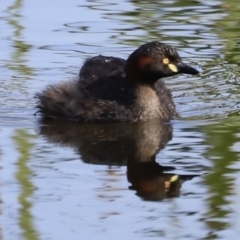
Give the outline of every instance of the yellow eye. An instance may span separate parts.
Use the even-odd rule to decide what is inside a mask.
[[[169,64],[169,59],[168,58],[164,58],[162,62],[164,62],[162,63],[166,65]]]
[[[178,70],[177,66],[171,63],[170,62],[169,58],[164,58],[162,61],[164,65],[168,65],[168,66],[172,72],[178,72]]]

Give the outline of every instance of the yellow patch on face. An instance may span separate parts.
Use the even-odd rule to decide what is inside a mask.
[[[162,62],[164,62],[162,63],[166,65],[169,64],[169,59],[168,58],[164,58]]]
[[[177,72],[178,72],[178,69],[176,65],[170,63],[169,65],[168,63],[168,67],[172,70],[170,71]]]

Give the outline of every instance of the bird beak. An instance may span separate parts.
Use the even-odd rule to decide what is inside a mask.
[[[184,63],[181,62],[176,65],[178,72],[179,73],[183,73],[192,75],[196,75],[200,72],[195,69],[191,67]]]
[[[189,66],[188,65],[181,62],[176,64],[170,63],[169,62],[168,66],[171,70],[173,72],[177,74],[182,73],[188,74],[195,75],[199,73],[200,72],[195,69]]]

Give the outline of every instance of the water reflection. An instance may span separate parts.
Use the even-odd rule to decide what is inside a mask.
[[[239,146],[240,142],[240,131],[239,118],[238,114],[232,114],[232,116],[218,124],[211,126],[206,126],[202,129],[208,134],[207,141],[208,145],[213,146],[207,151],[207,156],[212,162],[212,167],[209,174],[205,176],[204,181],[209,190],[207,199],[208,209],[204,216],[206,216],[205,221],[208,227],[210,236],[214,233],[214,239],[218,238],[222,235],[221,231],[229,229],[232,224],[229,218],[236,211],[231,207],[234,203],[234,197],[239,200],[237,195],[239,192],[237,182],[240,170],[239,157],[240,150]]]
[[[40,134],[44,135],[49,142],[57,143],[74,148],[79,154],[85,163],[98,164],[112,166],[116,165],[118,166],[127,165],[127,176],[128,180],[132,185],[128,188],[136,191],[137,195],[146,200],[156,201],[168,198],[179,196],[182,183],[187,180],[192,179],[195,175],[177,175],[165,172],[176,168],[169,166],[162,166],[156,162],[156,155],[172,138],[172,127],[170,124],[157,122],[125,124],[121,123],[101,124],[86,124],[82,125],[78,123],[74,122],[47,120],[42,120],[40,128]]]
[[[237,235],[239,227],[239,168],[239,116],[239,65],[240,57],[239,30],[239,4],[238,0],[197,1],[191,0],[153,1],[141,0],[123,1],[113,4],[108,1],[100,0],[50,2],[14,0],[2,1],[0,23],[3,30],[0,40],[1,52],[0,60],[2,73],[1,82],[1,120],[3,129],[22,129],[12,134],[2,136],[2,143],[7,144],[10,150],[5,150],[6,154],[1,156],[3,163],[8,163],[14,149],[21,155],[17,158],[17,188],[4,183],[4,175],[12,175],[9,165],[1,169],[2,176],[1,197],[6,205],[2,205],[3,230],[8,238],[18,238],[19,234],[14,230],[18,224],[25,238],[34,239],[38,233],[44,233],[45,229],[55,235],[60,227],[72,239],[79,238],[79,232],[87,232],[89,237],[100,233],[104,239],[112,239],[112,234],[121,233],[126,230],[128,238],[137,238],[157,236],[163,239],[204,239],[238,239]],[[18,96],[22,92],[32,92],[31,96],[41,88],[51,82],[58,81],[77,71],[73,66],[77,66],[85,57],[99,54],[116,55],[124,58],[139,44],[156,39],[169,43],[177,47],[183,57],[199,66],[203,66],[202,74],[195,78],[186,80],[184,76],[167,79],[167,83],[172,90],[179,112],[184,118],[181,126],[176,129],[174,139],[158,158],[167,165],[170,161],[171,166],[161,166],[155,159],[156,155],[172,137],[171,125],[130,127],[112,126],[70,126],[66,124],[46,123],[40,127],[40,132],[51,142],[68,146],[76,150],[85,163],[121,166],[126,165],[128,170],[127,175],[130,185],[126,200],[128,207],[116,211],[115,209],[126,204],[123,200],[111,205],[107,202],[107,210],[103,209],[103,202],[94,199],[88,209],[89,195],[81,202],[86,211],[95,207],[94,211],[85,215],[90,217],[85,226],[81,219],[82,215],[78,213],[77,203],[79,198],[75,199],[75,187],[69,190],[70,205],[68,200],[59,202],[53,200],[46,205],[41,203],[45,196],[41,189],[57,197],[66,193],[64,189],[57,187],[62,183],[72,186],[77,182],[76,189],[85,189],[89,193],[96,186],[94,182],[86,187],[86,181],[79,182],[79,178],[68,178],[68,173],[74,170],[72,156],[66,155],[68,162],[55,162],[50,167],[47,160],[62,157],[54,153],[59,149],[50,147],[43,155],[46,145],[39,139],[37,146],[25,147],[32,142],[28,133],[33,127],[33,119],[26,118],[26,113],[19,106],[29,106],[30,100],[25,95]],[[197,179],[183,185],[187,188],[184,196],[162,204],[140,201],[132,202],[133,191],[142,198],[148,200],[159,200],[180,195],[181,183],[193,176],[176,176],[171,173],[173,165],[185,173],[206,172],[201,183],[196,183]],[[97,218],[99,212],[107,213],[112,206],[112,216],[118,212],[123,214],[102,223]],[[35,161],[43,165],[42,179],[32,176],[31,169],[35,170],[30,164]],[[73,206],[72,214],[65,215],[63,225],[54,226],[63,220],[62,210],[64,206]],[[219,124],[200,127],[200,119],[206,118]],[[102,188],[105,192],[111,180],[122,179],[122,175],[118,178],[103,177],[107,186]],[[91,171],[97,169],[98,178],[102,173],[98,166],[84,165]],[[188,117],[197,119],[195,128],[189,128]],[[51,209],[48,215],[40,215],[46,207]],[[16,143],[13,147],[7,140],[11,139],[13,134]],[[10,186],[15,195],[8,195],[7,187]],[[69,171],[52,171],[53,166],[62,169]],[[113,189],[114,193],[124,196],[124,191],[120,193]],[[11,204],[11,199],[16,199],[17,204]],[[35,207],[39,207],[40,212],[34,212]],[[9,211],[19,207],[21,211]],[[53,187],[48,186],[48,182],[53,182]],[[64,238],[64,234],[60,233],[59,239]],[[71,212],[70,208],[66,208],[66,213]],[[20,220],[17,224],[13,216]],[[37,191],[32,190],[34,186],[38,187]],[[134,232],[142,235],[130,235]],[[197,190],[194,192],[188,185]],[[235,116],[228,116],[235,112]],[[76,230],[76,237],[72,235]],[[25,81],[31,77],[31,81]]]
[[[12,38],[14,50],[11,57],[11,61],[7,62],[7,67],[13,70],[17,71],[18,74],[22,74],[26,77],[32,75],[33,71],[31,67],[29,67],[27,61],[25,60],[25,56],[27,52],[31,49],[31,45],[27,44],[23,39],[23,33],[24,27],[21,23],[21,18],[23,17],[20,12],[23,6],[23,0],[16,0],[8,9],[12,14],[8,21],[11,26],[13,27],[14,31]]]
[[[20,208],[19,213],[19,224],[23,232],[22,234],[25,240],[38,240],[38,234],[33,224],[34,218],[31,212],[32,205],[31,200],[29,200],[32,196],[34,192],[34,187],[31,181],[32,172],[30,168],[29,168],[27,164],[30,158],[30,153],[33,146],[30,142],[31,136],[24,130],[15,131],[17,132],[14,138],[20,154],[18,161],[18,170],[16,174],[17,179],[21,188],[21,191],[19,197]]]
[[[224,57],[225,63],[229,64],[228,69],[229,70],[234,69],[234,67],[236,71],[239,71],[239,67],[240,55],[239,56],[240,46],[239,41],[240,23],[239,16],[240,6],[236,0],[227,0],[226,3],[221,5],[222,9],[227,13],[225,17],[217,22],[215,25],[216,25],[215,30],[222,39],[224,39],[224,49],[223,47],[224,54],[221,56]],[[234,72],[232,71],[231,71],[233,76]],[[228,74],[230,74],[229,71]]]

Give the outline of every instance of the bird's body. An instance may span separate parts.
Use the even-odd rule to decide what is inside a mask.
[[[128,60],[114,57],[98,56],[86,60],[80,71],[79,75],[76,80],[62,82],[54,86],[49,86],[41,93],[37,95],[39,101],[38,106],[43,117],[58,118],[64,118],[76,120],[83,122],[101,122],[108,121],[131,122],[146,121],[152,119],[170,120],[176,113],[175,107],[170,90],[166,88],[165,84],[161,78],[181,73],[180,67],[182,67],[186,73],[194,74],[199,73],[194,69],[183,64],[175,49],[167,45],[157,42],[152,42],[143,45],[131,54]]]

